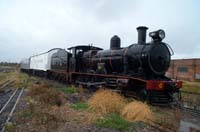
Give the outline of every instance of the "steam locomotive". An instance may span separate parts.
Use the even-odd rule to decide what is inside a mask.
[[[47,52],[34,56],[32,56],[25,60],[21,62],[21,70],[31,74],[42,76],[52,79],[60,80],[65,82],[72,83],[95,89],[95,88],[104,86],[115,90],[120,92],[126,96],[131,96],[139,99],[145,101],[147,101],[152,104],[168,104],[175,101],[174,95],[179,95],[179,90],[182,86],[182,82],[178,80],[173,80],[165,76],[166,71],[168,70],[173,52],[170,46],[162,41],[165,37],[165,32],[161,29],[156,31],[150,32],[149,35],[153,41],[146,43],[146,32],[148,28],[143,26],[137,27],[138,35],[138,42],[127,47],[122,48],[120,38],[116,35],[111,38],[110,43],[110,50],[103,50],[102,48],[89,45],[81,45],[73,47],[68,48],[68,50],[57,48],[51,50]]]

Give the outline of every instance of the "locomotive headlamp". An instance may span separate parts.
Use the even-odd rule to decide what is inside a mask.
[[[162,40],[163,39],[165,38],[165,34],[164,30],[159,30],[159,36]]]
[[[154,31],[149,33],[149,36],[152,37],[153,40],[156,41],[160,41],[164,39],[165,38],[165,34],[164,30],[160,29],[161,30]]]

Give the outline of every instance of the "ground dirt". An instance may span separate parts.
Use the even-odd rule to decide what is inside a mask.
[[[14,115],[9,125],[6,129],[6,131],[15,131],[20,132],[24,131],[29,132],[47,132],[51,131],[56,132],[64,132],[62,131],[71,132],[121,132],[125,131],[146,132],[177,131],[186,130],[193,131],[198,131],[198,129],[186,128],[184,123],[188,121],[193,123],[198,126],[199,118],[189,114],[181,111],[175,108],[163,107],[149,106],[153,114],[154,119],[150,122],[146,123],[130,122],[130,127],[127,129],[107,128],[99,126],[95,123],[98,119],[103,119],[107,117],[101,115],[97,115],[94,111],[89,109],[85,104],[91,98],[94,93],[87,89],[79,88],[72,86],[67,86],[64,84],[57,83],[57,82],[36,77],[30,77],[26,75],[19,73],[15,74],[16,80],[20,83],[15,86],[25,86],[25,91],[18,105]],[[47,89],[45,90],[33,91],[42,88]],[[192,118],[192,121],[188,120]],[[68,88],[71,90],[66,90]]]

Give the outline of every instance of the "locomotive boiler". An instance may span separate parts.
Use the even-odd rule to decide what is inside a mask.
[[[162,77],[168,69],[170,64],[171,56],[171,54],[167,44],[161,41],[164,39],[165,35],[164,31],[160,30],[153,32],[149,33],[150,37],[152,37],[152,41],[148,43],[146,43],[146,33],[147,27],[139,27],[137,28],[138,34],[138,42],[137,44],[133,44],[127,47],[123,48],[121,48],[121,41],[119,37],[115,35],[111,38],[110,45],[110,50],[90,51],[84,53],[83,56],[83,62],[86,66],[87,68],[85,69],[91,68],[91,70],[96,71],[100,70],[99,67],[103,68],[103,71],[107,74],[114,74],[112,73],[121,74],[128,74],[131,76],[139,76],[146,79],[154,79]],[[96,55],[91,53],[96,52]]]

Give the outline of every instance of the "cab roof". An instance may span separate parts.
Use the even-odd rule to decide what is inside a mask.
[[[85,51],[92,50],[104,50],[101,48],[89,45],[77,45],[79,46],[74,46],[67,49],[70,50],[75,48],[77,50],[81,50]]]

